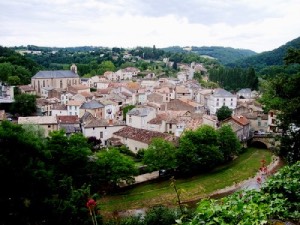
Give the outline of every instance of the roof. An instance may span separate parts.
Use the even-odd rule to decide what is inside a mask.
[[[57,115],[57,121],[58,119],[59,123],[68,124],[78,124],[80,123],[79,118],[77,115]]]
[[[120,136],[120,137],[132,139],[134,140],[148,144],[150,144],[153,138],[161,138],[168,141],[175,143],[178,141],[178,137],[176,137],[170,134],[158,132],[142,129],[135,128],[133,127],[127,126],[114,133],[114,135]]]
[[[70,70],[56,70],[52,71],[40,71],[33,76],[32,79],[45,78],[43,79],[56,78],[79,78],[79,75]]]
[[[154,108],[146,107],[142,107],[138,108],[134,108],[130,110],[127,114],[130,115],[143,117],[147,116],[150,112],[150,111],[154,111]]]
[[[120,120],[112,120],[110,121],[106,119],[95,119],[91,120],[83,127],[88,128],[99,127],[116,126],[126,126],[125,122]]]
[[[104,108],[104,105],[99,102],[95,100],[92,100],[88,102],[85,102],[82,104],[80,108],[83,109],[91,109]]]
[[[231,93],[223,89],[219,88],[215,90],[213,94],[214,97],[233,97],[236,96]]]
[[[57,120],[55,116],[32,116],[30,117],[18,117],[18,124],[41,124],[39,125],[46,124],[57,124]]]

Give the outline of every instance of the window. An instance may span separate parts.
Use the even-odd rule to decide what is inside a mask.
[[[101,130],[100,134],[100,138],[103,138],[103,132]]]
[[[233,101],[233,99],[230,100]]]
[[[273,117],[273,112],[270,112],[270,117]]]
[[[216,100],[219,101],[219,99]]]
[[[258,122],[258,126],[261,126],[261,122],[259,120]]]
[[[169,129],[172,129],[172,124],[169,124]]]
[[[216,106],[219,106],[219,102],[218,103],[217,101]]]
[[[129,118],[129,123],[132,123],[132,118]]]
[[[63,88],[63,84],[61,79],[60,82],[60,88]]]

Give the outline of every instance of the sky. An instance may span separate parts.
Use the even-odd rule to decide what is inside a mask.
[[[0,45],[6,47],[34,45],[52,47],[94,46],[132,48],[139,47],[152,47],[161,48],[173,46],[185,47],[190,46],[219,46],[253,50],[258,53],[273,50],[300,36],[300,0],[0,0]]]

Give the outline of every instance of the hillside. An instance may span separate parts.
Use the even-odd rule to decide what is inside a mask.
[[[238,60],[241,60],[246,58],[250,56],[256,55],[257,53],[253,51],[245,49],[237,49],[229,47],[225,47],[215,46],[208,47],[202,46],[204,47],[198,47],[192,46],[190,51],[198,54],[202,56],[206,56],[211,57],[217,59],[220,63],[224,65],[232,63]],[[177,46],[173,46],[171,47],[163,48],[164,51],[171,52],[182,52],[180,53],[186,52],[190,52],[184,48]]]
[[[284,58],[289,48],[293,48],[300,49],[300,37],[297,38],[271,51],[262,52],[262,53],[248,57],[249,58],[237,60],[236,62],[229,64],[229,66],[236,67],[241,67],[245,68],[250,66],[256,69],[256,70],[260,70],[266,67],[273,66],[279,66],[284,64]]]

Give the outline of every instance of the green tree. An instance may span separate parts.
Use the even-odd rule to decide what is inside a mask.
[[[112,148],[106,151],[96,153],[95,163],[92,170],[93,172],[93,179],[96,185],[98,181],[98,188],[101,184],[103,188],[114,188],[122,182],[126,182],[127,184],[131,184],[134,180],[134,176],[138,174],[138,172],[136,167],[134,161],[130,158],[121,154],[117,149]]]
[[[52,196],[53,178],[52,173],[47,163],[49,155],[49,152],[45,148],[43,140],[33,132],[27,131],[20,125],[12,123],[4,120],[0,125],[0,178],[1,176],[0,209],[1,213],[0,220],[0,224],[40,224],[45,218],[46,210],[45,199]]]
[[[77,133],[70,136],[66,136],[64,130],[60,130],[58,131],[54,131],[49,134],[49,138],[47,143],[47,147],[51,154],[51,163],[54,169],[58,180],[66,176],[73,176],[73,182],[76,187],[79,187],[89,180],[87,177],[88,157],[92,155],[92,152],[90,148],[90,144],[88,143],[88,139],[81,134],[82,133]]]
[[[232,110],[227,106],[223,106],[217,110],[216,115],[219,121],[222,121],[230,117],[231,117],[232,113]]]
[[[133,105],[127,105],[129,106],[125,106],[123,109],[123,120],[125,121],[126,120],[126,116],[127,112],[136,107]]]
[[[220,145],[220,149],[223,154],[224,159],[225,161],[229,161],[233,159],[233,157],[237,155],[239,152],[241,148],[241,144],[236,135],[232,129],[230,125],[225,125],[227,124],[223,125],[217,130],[219,145]]]
[[[202,172],[209,169],[213,168],[217,165],[223,161],[223,157],[222,153],[219,148],[218,143],[217,133],[213,127],[207,125],[203,125],[194,131],[191,130],[184,132],[179,141],[179,146],[176,154],[178,165],[179,170],[183,172]]]
[[[34,113],[36,112],[36,97],[35,95],[27,94],[19,94],[15,96],[15,100],[12,104],[11,107],[11,111],[14,113],[16,113],[22,116],[30,116]]]
[[[103,61],[99,66],[97,72],[100,76],[101,75],[108,71],[113,71],[113,73],[116,69],[114,64],[112,63],[114,62],[108,61]]]
[[[145,149],[144,154],[143,160],[144,164],[146,164],[151,171],[165,169],[172,169],[176,168],[177,164],[176,162],[175,147],[173,144],[167,141],[160,138],[154,138],[147,149]]]
[[[14,66],[10,63],[0,63],[0,81],[6,82],[10,76],[12,76],[14,70]]]
[[[265,111],[273,110],[277,111],[278,124],[277,124],[282,131],[281,142],[278,154],[286,159],[290,163],[294,163],[300,160],[300,90],[299,88],[300,84],[300,73],[298,70],[298,73],[289,75],[281,73],[263,82],[261,87],[263,92],[263,96],[258,100],[263,104]],[[300,50],[290,50],[285,58],[287,63],[291,63],[300,64],[298,55],[300,55]]]

